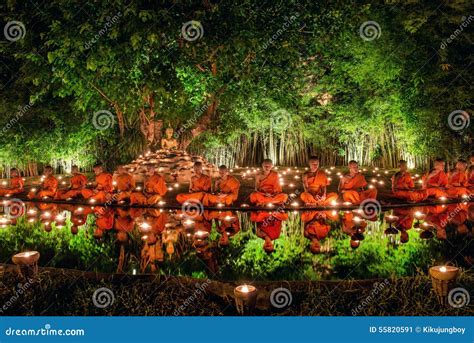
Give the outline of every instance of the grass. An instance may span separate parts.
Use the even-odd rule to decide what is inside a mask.
[[[6,304],[10,306],[0,307],[1,315],[43,315],[47,316],[66,315],[113,315],[194,316],[207,316],[238,315],[232,294],[235,284],[199,279],[167,277],[151,275],[137,276],[98,274],[51,268],[46,270],[42,268],[34,282],[26,283],[20,279],[16,273],[6,272],[0,280],[3,284],[0,288],[0,305]],[[260,282],[254,284],[259,290],[256,308],[246,313],[253,315],[282,315],[293,316],[297,315],[320,316],[336,315],[385,316],[389,315],[408,316],[474,316],[474,306],[469,304],[460,308],[440,305],[431,288],[431,280],[425,275],[420,274],[414,277],[372,280],[330,281]],[[291,304],[280,309],[273,307],[270,302],[271,291],[279,287],[287,288],[291,293],[292,299]],[[103,287],[110,289],[114,296],[114,302],[105,308],[97,308],[92,300],[94,292]],[[463,287],[472,295],[474,290],[474,275],[465,272],[458,280],[458,287]],[[20,287],[24,291],[19,294]]]

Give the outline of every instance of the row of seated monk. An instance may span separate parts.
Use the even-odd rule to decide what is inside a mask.
[[[112,174],[105,172],[102,165],[97,165],[93,168],[95,175],[93,186],[89,188],[87,177],[80,173],[78,166],[73,166],[70,186],[66,189],[59,189],[57,180],[52,174],[53,169],[49,166],[45,167],[42,183],[39,189],[31,189],[28,194],[29,199],[40,199],[49,198],[67,200],[80,197],[102,203],[113,201],[135,205],[155,205],[164,197],[168,189],[164,177],[152,166],[148,166],[143,189],[138,190],[133,177],[124,166],[120,166],[115,181]],[[468,161],[459,159],[454,170],[448,173],[445,172],[445,161],[439,158],[435,161],[434,168],[423,176],[421,189],[417,189],[407,167],[407,162],[402,159],[399,163],[399,170],[392,178],[392,189],[393,197],[410,202],[421,202],[431,197],[462,198],[470,197],[474,191],[474,155],[470,161],[471,165],[468,169]],[[340,194],[327,192],[327,187],[330,183],[325,171],[320,168],[318,157],[310,157],[309,162],[309,169],[303,176],[304,191],[300,195],[301,200],[308,206],[330,206],[341,197],[343,201],[357,205],[368,199],[377,199],[377,189],[370,188],[356,161],[350,161],[348,165],[349,172],[341,177],[338,189]],[[228,168],[222,164],[219,168],[219,176],[213,186],[211,177],[203,173],[202,162],[194,162],[194,175],[190,178],[189,191],[177,195],[176,199],[181,204],[193,201],[199,201],[205,206],[231,206],[238,198],[240,186],[238,179],[230,174]],[[255,191],[250,194],[250,202],[256,206],[285,205],[290,197],[282,191],[279,174],[273,170],[273,162],[269,159],[265,159],[262,164],[262,170],[255,176]],[[12,195],[23,192],[24,182],[17,169],[11,169],[10,186],[0,189],[0,196]]]

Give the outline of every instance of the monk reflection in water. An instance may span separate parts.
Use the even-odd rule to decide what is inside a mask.
[[[190,200],[198,201],[202,201],[204,197],[211,189],[211,178],[207,175],[203,174],[203,167],[202,163],[198,161],[194,163],[193,170],[194,168],[194,176],[191,177],[189,189],[189,193],[184,193],[178,194],[176,198],[179,203],[182,204]]]
[[[456,164],[455,170],[448,174],[448,183],[446,191],[449,197],[454,199],[469,196],[469,192],[468,187],[469,179],[467,173],[467,161],[463,160],[464,159],[459,159]]]
[[[392,176],[392,190],[393,194],[396,198],[406,200],[410,202],[419,202],[424,200],[428,197],[426,190],[415,190],[415,184],[408,170],[407,162],[404,160],[399,160],[399,166],[400,170]]]
[[[111,194],[113,190],[113,178],[111,174],[104,172],[103,166],[100,164],[96,164],[93,169],[95,174],[95,187],[92,189],[83,189],[81,193],[85,199],[90,199],[94,200],[98,202],[105,202],[113,197]]]
[[[154,205],[158,203],[167,192],[167,188],[164,177],[157,172],[154,166],[147,166],[147,177],[144,184],[143,192],[136,191],[132,193],[130,202],[131,204],[150,205]]]
[[[49,197],[54,198],[58,189],[58,182],[56,178],[52,175],[53,169],[51,166],[46,166],[44,170],[44,178],[40,187],[40,189],[37,193],[35,190],[31,190],[28,196],[29,199],[38,198],[40,199]]]
[[[306,211],[301,213],[301,219],[304,224],[304,236],[309,239],[311,243],[310,248],[311,253],[316,254],[321,253],[321,245],[320,241],[327,237],[330,230],[330,226],[327,221],[326,212],[312,211],[308,212]]]
[[[219,168],[219,178],[216,180],[214,190],[215,188],[215,194],[208,193],[204,196],[203,201],[204,206],[214,206],[218,204],[223,204],[229,207],[236,199],[237,201],[240,186],[240,182],[233,176],[229,175],[229,171],[225,165],[221,165]]]
[[[342,195],[345,202],[349,202],[353,204],[357,205],[365,200],[370,199],[376,199],[377,195],[377,189],[364,189],[368,186],[365,178],[359,170],[359,164],[353,160],[349,162],[349,174],[344,175],[341,179],[339,186],[339,190]]]
[[[282,192],[282,188],[279,181],[279,174],[272,170],[273,166],[273,162],[269,159],[265,159],[262,164],[262,171],[257,174],[255,178],[255,185],[256,191],[250,194],[250,202],[259,206],[270,204],[281,204],[285,203],[288,199],[288,195]]]
[[[426,189],[428,197],[434,197],[438,198],[443,197],[447,197],[446,188],[448,184],[448,177],[445,171],[445,161],[442,159],[437,159],[434,165],[434,169],[433,169],[423,177],[423,188]]]
[[[256,235],[264,240],[263,247],[264,251],[269,254],[273,253],[275,249],[273,241],[279,238],[281,234],[282,222],[288,219],[288,214],[284,212],[277,211],[271,212],[261,211],[256,212],[251,212],[250,216],[250,220],[257,223]]]
[[[305,173],[303,177],[303,181],[304,191],[300,196],[302,200],[305,204],[310,206],[315,205],[323,206],[331,204],[333,202],[337,201],[338,195],[335,193],[331,193],[327,194],[327,187],[330,183],[326,174],[323,170],[319,169],[319,159],[313,155],[309,160],[309,164],[310,170]]]
[[[10,170],[10,183],[8,187],[2,188],[0,190],[0,196],[15,194],[23,192],[24,182],[23,178],[20,176],[18,171],[15,167]]]
[[[82,190],[86,187],[87,183],[87,177],[79,172],[79,167],[76,165],[72,165],[71,172],[72,176],[70,180],[70,187],[65,190],[58,191],[58,199],[66,199],[75,198],[81,195]]]
[[[132,193],[135,189],[135,181],[132,175],[128,173],[127,169],[123,166],[119,166],[117,170],[119,174],[115,177],[116,187],[116,191],[118,192],[117,199],[118,202],[122,202],[129,201]]]
[[[161,140],[161,148],[166,150],[170,150],[177,149],[178,147],[178,143],[176,139],[173,136],[174,131],[173,128],[169,127],[165,130],[165,133],[166,137]]]
[[[469,167],[468,174],[468,181],[467,185],[469,192],[471,196],[474,195],[474,165],[472,165]]]

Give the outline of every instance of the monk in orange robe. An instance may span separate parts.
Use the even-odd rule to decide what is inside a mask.
[[[44,177],[39,191],[31,190],[28,195],[28,199],[38,198],[40,199],[49,197],[54,198],[58,189],[58,182],[56,178],[52,175],[53,169],[51,166],[46,166],[44,170]]]
[[[82,190],[86,187],[87,183],[87,177],[79,172],[79,169],[77,165],[73,165],[71,169],[72,176],[70,180],[70,185],[69,189],[65,190],[59,191],[57,197],[60,199],[66,199],[75,198],[81,195]]]
[[[430,171],[430,172],[423,176],[423,188],[426,190],[428,197],[434,197],[438,198],[443,197],[447,197],[447,193],[446,193],[445,189],[448,184],[448,177],[444,170],[445,168],[445,161],[442,159],[437,159],[434,165],[434,169]]]
[[[326,206],[337,200],[338,196],[336,193],[331,193],[327,194],[327,187],[330,183],[326,174],[324,171],[319,169],[319,158],[312,156],[309,161],[310,170],[305,173],[303,177],[303,181],[304,191],[300,196],[303,202],[307,205]]]
[[[273,162],[269,159],[265,159],[262,164],[262,172],[256,173],[255,181],[255,185],[256,191],[250,194],[250,202],[259,206],[271,204],[282,204],[288,201],[288,195],[282,192],[282,188],[279,181],[279,174],[272,170],[273,166]]]
[[[0,196],[3,196],[11,194],[15,194],[23,192],[24,183],[23,179],[19,174],[18,170],[16,168],[12,168],[10,171],[10,184],[8,187],[0,189]]]
[[[194,176],[191,177],[189,188],[189,193],[184,193],[178,194],[176,198],[179,203],[182,204],[190,200],[193,200],[201,202],[206,194],[211,190],[212,183],[211,178],[207,175],[203,174],[202,163],[198,161],[194,163],[193,170],[194,168]]]
[[[419,202],[424,200],[428,197],[426,190],[415,190],[415,184],[408,170],[407,163],[405,160],[400,160],[399,165],[400,171],[395,174],[392,178],[392,192],[396,198],[406,200],[410,202]]]
[[[130,196],[135,189],[135,181],[132,175],[128,173],[128,172],[124,166],[119,166],[117,170],[119,174],[115,177],[116,191],[118,192],[116,198],[117,202],[125,202],[126,200],[130,200]]]
[[[462,159],[458,159],[455,170],[448,175],[448,183],[446,192],[450,198],[457,198],[469,196],[468,183],[469,179],[467,173],[467,161]]]
[[[236,199],[237,201],[240,186],[240,182],[233,176],[229,175],[229,171],[225,165],[221,165],[219,168],[219,173],[220,177],[216,180],[215,185],[215,194],[208,193],[204,196],[203,201],[204,206],[214,206],[218,204],[223,204],[229,207]]]
[[[353,160],[349,162],[349,174],[344,175],[341,179],[339,186],[339,190],[342,194],[344,201],[357,205],[368,199],[376,199],[377,195],[377,189],[364,189],[367,187],[367,183],[365,177],[360,173],[358,163]]]
[[[136,191],[131,194],[130,199],[130,204],[149,205],[153,205],[158,203],[167,192],[167,188],[164,177],[157,173],[154,166],[147,166],[147,172],[148,176],[144,183],[144,187],[143,192]]]
[[[89,188],[82,189],[81,193],[84,198],[103,203],[111,199],[111,194],[113,190],[113,178],[111,174],[104,172],[102,164],[97,164],[99,165],[95,165],[93,169],[95,174],[95,189],[87,189]]]

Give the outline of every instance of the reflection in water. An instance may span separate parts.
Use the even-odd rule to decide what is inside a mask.
[[[258,211],[247,213],[224,211],[207,211],[190,214],[175,210],[148,208],[117,208],[94,206],[81,206],[65,204],[27,203],[23,218],[11,218],[4,216],[0,218],[0,225],[4,228],[26,220],[31,223],[41,222],[41,230],[48,232],[68,228],[75,236],[83,226],[91,225],[96,244],[116,244],[115,264],[117,272],[173,273],[171,262],[180,265],[181,260],[200,270],[204,269],[211,276],[219,275],[219,265],[226,250],[236,250],[232,240],[238,240],[242,255],[256,239],[260,241],[260,249],[271,258],[278,250],[290,248],[274,243],[282,236],[293,238],[302,237],[301,244],[311,255],[304,255],[306,251],[300,250],[301,259],[310,266],[312,261],[307,263],[308,256],[314,255],[331,256],[337,254],[335,242],[344,241],[353,251],[363,246],[368,235],[386,238],[387,246],[380,244],[380,249],[395,249],[413,239],[421,240],[437,239],[451,245],[460,238],[462,243],[459,248],[452,249],[452,256],[444,256],[444,262],[456,257],[461,248],[466,247],[472,236],[474,213],[474,205],[468,203],[425,207],[398,208],[369,219],[360,210],[344,211],[304,211],[300,212]],[[462,263],[472,266],[472,245],[464,251]],[[189,262],[190,251],[194,257],[193,262]]]

